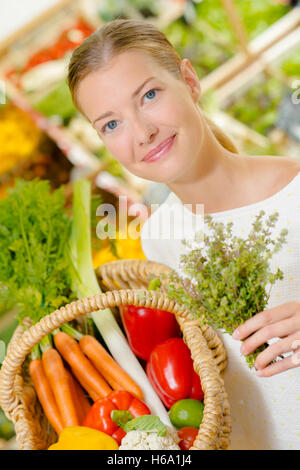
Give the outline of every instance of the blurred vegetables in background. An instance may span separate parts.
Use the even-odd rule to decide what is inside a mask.
[[[181,57],[186,57],[190,59],[197,72],[200,79],[222,64],[240,50],[240,45],[236,36],[231,26],[227,15],[221,0],[203,0],[199,2],[187,2],[189,15],[184,15],[171,23],[162,30],[171,42],[176,48]],[[262,1],[258,0],[236,0],[234,3],[238,10],[239,16],[245,27],[250,41],[256,37],[290,10],[287,6],[275,3],[271,0]]]

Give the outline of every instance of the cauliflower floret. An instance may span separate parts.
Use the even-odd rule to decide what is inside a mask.
[[[175,430],[168,426],[167,427],[167,436],[159,436],[154,432],[137,430],[129,431],[124,437],[121,442],[121,447],[120,445],[119,450],[180,450],[178,444],[180,440],[178,437],[176,430]]]

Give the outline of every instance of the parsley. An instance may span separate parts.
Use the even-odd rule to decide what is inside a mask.
[[[252,225],[252,229],[246,240],[232,235],[232,221],[226,225],[220,222],[213,221],[212,216],[205,214],[204,219],[213,234],[209,236],[197,231],[193,242],[183,240],[183,244],[188,248],[187,252],[180,257],[180,267],[179,271],[172,270],[168,275],[164,274],[160,279],[167,279],[164,289],[169,298],[173,299],[190,311],[193,317],[200,318],[202,324],[209,324],[230,334],[240,325],[256,314],[264,310],[268,302],[272,285],[279,279],[283,280],[283,272],[278,268],[275,273],[270,272],[269,261],[274,253],[278,252],[286,241],[287,229],[283,229],[276,241],[271,238],[271,230],[274,226],[278,218],[278,212],[273,213],[266,221],[266,227],[263,226],[262,218],[265,212],[261,211],[256,217]],[[246,357],[249,367],[253,367],[256,356],[268,345],[263,345],[253,353]],[[267,283],[271,286],[268,293],[266,289]]]
[[[62,188],[52,191],[48,180],[42,181],[35,179],[29,182],[17,178],[15,187],[9,190],[9,195],[4,199],[0,201],[0,308],[3,313],[13,306],[16,310],[18,319],[21,323],[25,317],[30,317],[33,323],[38,322],[42,317],[68,303],[73,297],[71,293],[71,282],[69,272],[69,263],[66,250],[66,246],[70,232],[71,222],[64,208],[65,201]]]

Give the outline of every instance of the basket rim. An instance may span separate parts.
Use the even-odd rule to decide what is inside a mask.
[[[116,289],[101,293],[72,302],[56,310],[25,330],[13,343],[8,349],[7,354],[2,365],[0,376],[0,404],[7,416],[14,421],[16,411],[25,406],[22,395],[23,391],[20,384],[16,385],[18,381],[23,362],[34,345],[39,343],[44,336],[68,322],[95,311],[122,305],[132,305],[167,310],[175,314],[183,334],[183,338],[191,351],[194,367],[200,377],[204,392],[204,416],[193,449],[204,448],[218,448],[218,442],[223,424],[224,415],[226,415],[225,432],[223,432],[223,441],[228,441],[229,433],[229,407],[222,377],[219,369],[213,358],[212,352],[199,326],[199,322],[191,319],[188,310],[184,309],[175,301],[168,298],[164,293],[157,291],[151,291],[143,289]],[[100,271],[117,268],[120,274],[120,267],[126,268],[134,266],[148,271],[149,265],[159,270],[161,265],[151,261],[147,263],[143,262],[148,260],[121,260],[103,264]],[[222,448],[226,448],[227,444],[223,442]],[[170,269],[163,264],[164,270]]]

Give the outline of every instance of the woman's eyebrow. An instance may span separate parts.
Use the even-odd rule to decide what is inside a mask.
[[[134,98],[142,89],[146,84],[147,83],[151,80],[155,78],[156,77],[152,76],[148,78],[132,93],[131,98]],[[113,112],[112,111],[108,111],[103,114],[95,119],[92,123],[93,127],[95,123],[95,122],[109,116],[113,114]]]

